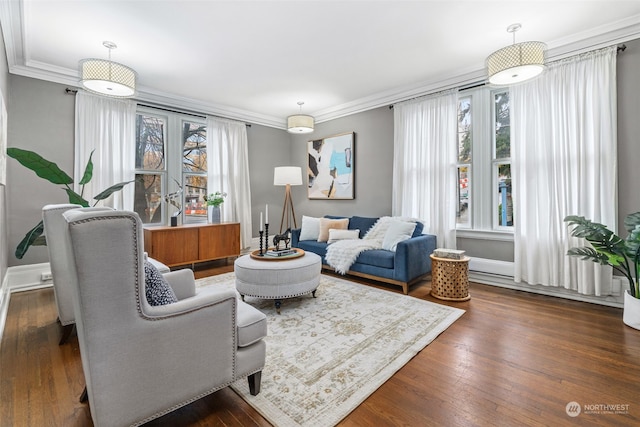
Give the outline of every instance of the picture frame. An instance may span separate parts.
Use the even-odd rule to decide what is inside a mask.
[[[349,132],[308,141],[308,169],[307,176],[308,198],[312,200],[351,200],[355,198],[355,176],[354,172],[355,162],[355,132]]]

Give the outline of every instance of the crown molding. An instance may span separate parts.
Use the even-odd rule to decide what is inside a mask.
[[[420,83],[396,88],[326,109],[317,111],[312,114],[319,123],[404,101],[410,99],[453,88],[486,81],[486,72],[484,63],[473,66],[454,75],[449,74],[440,76]],[[550,48],[547,53],[547,61],[559,60],[574,55],[640,38],[640,15],[636,15],[611,23],[549,43]]]
[[[463,86],[473,83],[484,82],[486,78],[484,64],[476,64],[455,74],[442,75],[419,83],[398,87],[311,113],[317,123],[324,122],[400,102],[451,88]],[[27,59],[28,55],[24,32],[24,1],[0,1],[0,21],[5,44],[9,72],[13,74],[79,87],[78,71],[60,67]],[[635,15],[630,17],[561,39],[548,42],[547,60],[556,60],[583,52],[635,39],[640,38],[640,15]],[[169,107],[185,109],[279,129],[286,129],[286,117],[281,118],[224,105],[188,98],[146,87],[139,87],[136,99],[140,101],[158,104]]]

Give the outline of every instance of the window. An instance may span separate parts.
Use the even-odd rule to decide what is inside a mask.
[[[204,200],[207,190],[207,136],[204,118],[194,117],[183,114],[161,111],[146,107],[139,107],[136,119],[136,186],[134,198],[134,209],[140,216],[144,224],[167,224],[169,215],[174,215],[179,209],[183,223],[206,222],[206,207]],[[167,194],[177,192],[181,186],[182,191],[170,206],[164,198]]]
[[[206,220],[207,208],[204,197],[207,193],[207,162],[206,139],[206,126],[201,123],[196,123],[188,121],[182,121],[181,125],[182,135],[181,139],[182,143],[182,166],[183,170],[184,210],[184,216],[185,222],[201,222]]]
[[[493,93],[494,103],[494,112],[493,119],[495,132],[493,136],[494,144],[493,169],[493,175],[495,182],[494,189],[497,184],[497,194],[495,206],[497,205],[497,214],[494,221],[494,226],[501,227],[513,227],[513,212],[511,170],[510,127],[509,92],[507,91]]]
[[[165,159],[166,121],[162,118],[144,114],[136,114],[136,151],[135,160],[136,176],[134,196],[134,211],[138,213],[143,223],[159,223],[163,221],[163,207],[162,198],[163,192],[166,187],[166,168]]]
[[[471,160],[471,143],[472,139],[471,124],[471,97],[466,97],[459,100],[458,125],[458,163],[457,167],[458,183],[457,206],[457,225],[468,228],[471,226],[469,210],[470,212]]]
[[[512,231],[513,223],[513,209],[511,171],[510,116],[509,94],[508,89],[491,90],[485,86],[460,92],[458,109],[458,163],[457,226],[458,230]]]

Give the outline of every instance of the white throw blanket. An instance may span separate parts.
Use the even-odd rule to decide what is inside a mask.
[[[328,245],[327,252],[325,258],[328,265],[334,268],[336,272],[345,275],[358,257],[362,251],[370,250],[381,249],[384,238],[388,228],[394,219],[401,219],[402,218],[385,216],[379,218],[373,226],[368,230],[363,239],[341,240],[335,242]],[[403,218],[401,220],[413,221],[417,221],[414,219]]]

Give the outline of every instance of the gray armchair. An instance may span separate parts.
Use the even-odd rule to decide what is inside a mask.
[[[58,344],[64,344],[72,333],[75,321],[70,280],[75,280],[72,270],[74,265],[71,256],[70,244],[68,240],[67,223],[62,214],[72,209],[82,209],[86,211],[114,211],[108,207],[96,207],[84,208],[80,205],[74,204],[52,204],[43,207],[42,213],[53,281],[54,293],[58,314],[59,321],[62,326],[61,338]],[[167,266],[149,257],[150,262],[155,265],[162,274],[170,271]]]
[[[68,232],[74,256],[77,280],[72,280],[73,299],[81,354],[92,418],[96,426],[140,425],[222,388],[243,377],[248,377],[250,390],[254,395],[259,393],[261,371],[265,360],[266,315],[237,299],[236,290],[213,287],[196,292],[192,270],[180,270],[163,275],[175,290],[178,302],[160,306],[150,306],[145,297],[145,283],[142,224],[136,213],[123,211],[89,212],[71,210],[63,214],[68,223]]]

